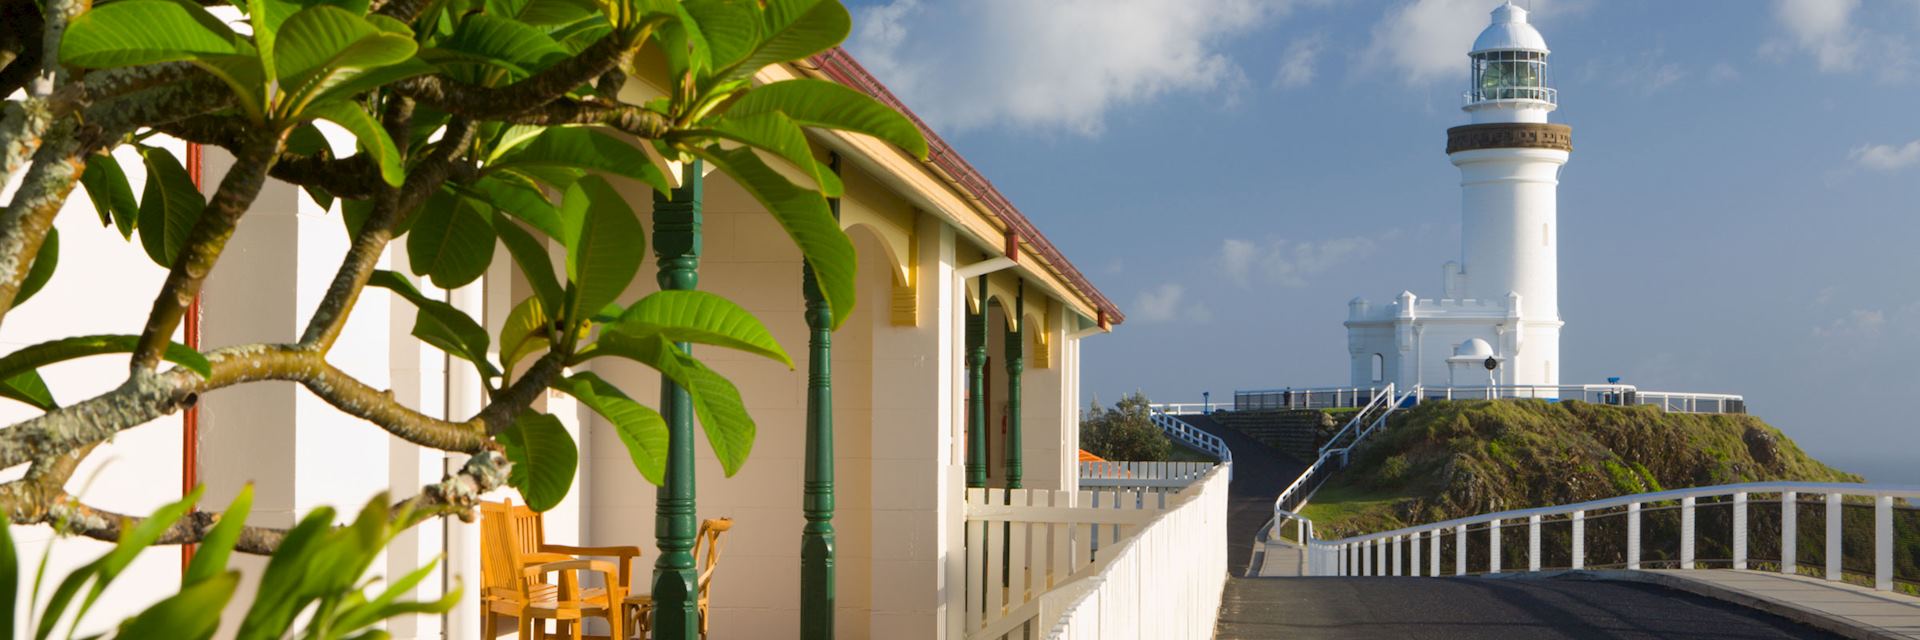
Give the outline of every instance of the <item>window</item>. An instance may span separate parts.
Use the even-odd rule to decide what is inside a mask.
[[[1546,54],[1532,51],[1492,51],[1475,55],[1473,59],[1472,80],[1472,100],[1536,99],[1541,100],[1550,100],[1548,91]]]
[[[1379,383],[1384,381],[1384,355],[1377,353],[1372,356],[1372,382]]]

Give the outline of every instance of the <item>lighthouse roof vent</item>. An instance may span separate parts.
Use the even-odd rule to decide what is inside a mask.
[[[1491,23],[1476,39],[1471,54],[1493,51],[1535,51],[1545,53],[1548,49],[1544,39],[1538,31],[1528,23],[1526,10],[1508,2],[1493,10]]]

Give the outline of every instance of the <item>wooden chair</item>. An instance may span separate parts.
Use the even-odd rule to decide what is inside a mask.
[[[495,615],[511,616],[518,620],[519,637],[525,640],[546,636],[544,620],[555,620],[560,634],[579,639],[585,617],[600,617],[608,621],[615,638],[624,638],[625,622],[621,605],[629,589],[633,560],[641,554],[637,547],[578,547],[546,544],[541,514],[508,501],[502,503],[482,502],[482,638],[490,640],[496,636]],[[600,572],[605,587],[580,588],[579,573]],[[618,557],[617,562],[579,559],[581,555]],[[558,585],[544,580],[548,573],[558,574]]]
[[[731,518],[704,519],[696,536],[694,552],[696,566],[700,568],[697,581],[697,602],[700,637],[707,638],[709,625],[709,600],[712,578],[721,549],[719,541],[721,534],[729,530],[733,524]],[[624,607],[628,625],[643,639],[651,630],[651,618],[653,603],[651,594],[638,594],[625,597]]]

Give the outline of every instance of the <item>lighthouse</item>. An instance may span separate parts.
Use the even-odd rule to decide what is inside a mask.
[[[1441,295],[1422,297],[1406,290],[1389,303],[1377,306],[1360,297],[1350,302],[1347,322],[1353,385],[1374,386],[1389,382],[1402,386],[1558,385],[1560,327],[1557,293],[1557,188],[1561,170],[1571,155],[1571,128],[1549,120],[1559,101],[1550,79],[1549,48],[1522,8],[1506,3],[1492,10],[1490,23],[1468,51],[1468,86],[1461,99],[1468,123],[1447,130],[1446,154],[1461,176],[1461,259],[1443,265]]]

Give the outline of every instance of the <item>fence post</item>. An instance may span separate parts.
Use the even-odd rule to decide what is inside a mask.
[[[1455,576],[1466,576],[1467,566],[1467,550],[1468,538],[1466,532],[1466,524],[1456,525],[1455,533],[1456,537],[1456,567]]]
[[[1682,515],[1680,548],[1681,560],[1681,570],[1694,570],[1695,550],[1695,523],[1696,499],[1693,495],[1682,498]]]
[[[1378,564],[1376,574],[1383,577],[1388,575],[1387,566],[1389,561],[1387,544],[1389,544],[1389,539],[1383,537],[1375,540],[1378,548],[1376,553]]]
[[[1374,564],[1375,544],[1373,540],[1361,542],[1363,550],[1362,554],[1363,566],[1362,576],[1371,576],[1375,575],[1374,569],[1375,563]]]
[[[1409,550],[1411,557],[1408,566],[1408,575],[1415,577],[1421,576],[1421,540],[1422,532],[1416,532],[1410,536]]]
[[[1404,536],[1394,536],[1388,541],[1391,546],[1390,560],[1391,564],[1390,575],[1397,577],[1402,575],[1403,569],[1403,562],[1402,551]]]
[[[1529,572],[1539,572],[1542,566],[1541,549],[1541,517],[1537,515],[1531,515],[1528,520],[1529,532]]]
[[[1875,532],[1874,536],[1875,572],[1875,590],[1891,591],[1893,587],[1893,523],[1892,516],[1893,498],[1889,496],[1880,496],[1875,499]]]
[[[1781,494],[1782,517],[1781,538],[1781,555],[1780,572],[1791,575],[1797,573],[1797,544],[1796,540],[1797,528],[1797,492],[1787,491]]]
[[[1572,513],[1571,554],[1571,569],[1581,571],[1584,567],[1584,554],[1585,550],[1584,543],[1584,510],[1577,510]]]
[[[1439,529],[1434,529],[1429,532],[1430,556],[1430,570],[1428,575],[1434,577],[1439,577],[1441,574],[1441,537],[1444,531]]]
[[[1733,528],[1732,535],[1733,557],[1733,568],[1737,570],[1743,570],[1747,568],[1748,536],[1747,527],[1748,505],[1748,494],[1744,492],[1735,492],[1733,500]]]
[[[1633,502],[1628,504],[1627,537],[1627,570],[1640,570],[1640,503]]]
[[[1489,574],[1496,574],[1500,573],[1501,561],[1500,528],[1501,520],[1496,518],[1489,522]]]
[[[1842,531],[1841,524],[1843,519],[1841,493],[1828,493],[1826,497],[1826,581],[1840,581],[1842,577]]]

